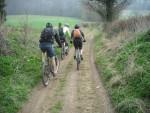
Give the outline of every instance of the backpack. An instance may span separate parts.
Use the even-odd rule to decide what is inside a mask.
[[[60,37],[64,37],[65,34],[64,33],[63,28],[59,28],[59,35]]]
[[[45,28],[41,35],[41,41],[44,42],[53,42],[53,36],[54,32],[53,34],[53,28]]]
[[[81,33],[79,29],[74,29],[73,33],[73,37],[76,38],[81,38]]]

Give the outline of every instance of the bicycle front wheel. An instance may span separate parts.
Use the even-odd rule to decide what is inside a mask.
[[[50,73],[51,75],[49,66],[46,62],[42,64],[42,82],[44,86],[48,86],[50,79]]]

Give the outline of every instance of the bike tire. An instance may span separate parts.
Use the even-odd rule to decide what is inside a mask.
[[[79,48],[76,54],[76,59],[77,65],[77,69],[79,72],[80,64],[80,60],[81,62],[80,57]]]
[[[64,46],[63,48],[62,46],[61,55],[61,59],[63,60],[65,56]]]
[[[42,82],[44,86],[48,86],[50,80],[50,76],[49,78],[50,74],[49,65],[46,65],[46,63],[43,63],[42,66]]]
[[[79,56],[77,59],[77,68],[78,72],[80,68],[80,61],[81,63]]]

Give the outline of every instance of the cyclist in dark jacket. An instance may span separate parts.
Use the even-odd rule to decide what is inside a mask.
[[[44,53],[47,53],[48,57],[49,57],[51,58],[54,65],[55,67],[55,50],[53,44],[54,46],[54,41],[56,41],[61,48],[61,44],[57,31],[53,29],[53,27],[51,23],[47,23],[46,25],[46,29],[45,27],[41,33],[40,40],[39,39],[40,44],[40,48],[42,52],[42,58],[44,58],[46,54]],[[54,73],[56,73],[55,71]],[[43,59],[42,60],[43,62]]]

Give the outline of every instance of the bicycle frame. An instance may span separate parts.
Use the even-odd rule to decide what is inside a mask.
[[[52,63],[52,59],[51,59],[48,57],[46,52],[44,53],[42,53],[42,81],[44,86],[47,86],[48,85],[51,78],[52,77],[54,77],[55,76],[54,71],[54,67]],[[56,55],[55,57],[55,61],[57,69],[58,69],[59,65],[59,61]]]
[[[77,70],[79,70],[79,66],[81,61],[81,56],[80,49],[76,49],[75,52],[76,50],[76,56],[77,66]]]

